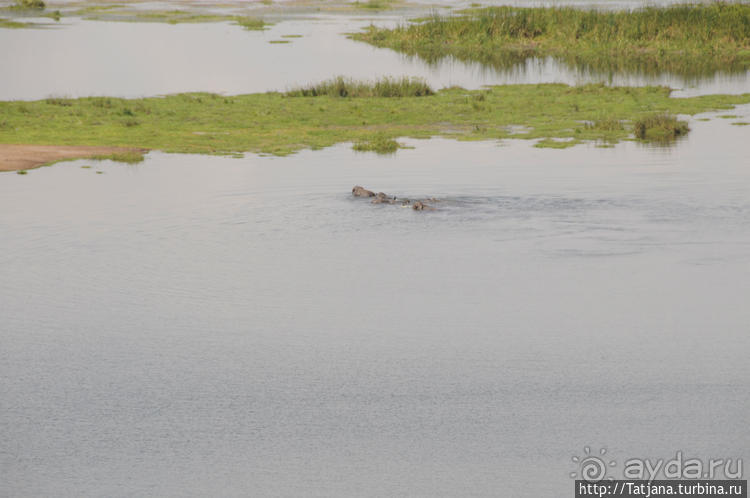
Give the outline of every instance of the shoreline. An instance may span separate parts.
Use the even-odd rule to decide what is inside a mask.
[[[13,144],[0,144],[0,172],[22,171],[37,168],[60,161],[82,159],[112,159],[123,154],[143,154],[148,150],[139,148],[100,146],[77,146],[55,145]]]

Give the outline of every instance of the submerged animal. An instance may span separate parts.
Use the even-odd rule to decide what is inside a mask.
[[[429,210],[435,210],[435,208],[427,204],[426,201],[435,202],[439,202],[438,199],[432,198],[426,200],[416,201],[413,202],[408,199],[399,199],[394,196],[390,196],[382,192],[375,193],[358,185],[352,188],[352,195],[355,197],[374,198],[371,201],[372,204],[399,204],[403,207],[407,207],[411,206],[414,210],[420,211]]]
[[[352,189],[352,194],[356,197],[374,197],[376,194],[373,192],[368,190],[361,186],[354,186]]]
[[[391,197],[386,194],[382,192],[379,192],[371,202],[371,203],[376,204],[380,204],[384,203],[389,204],[395,204],[397,199],[396,197]]]

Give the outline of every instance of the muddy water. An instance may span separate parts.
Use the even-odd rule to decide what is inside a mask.
[[[556,82],[570,84],[601,82],[617,85],[664,85],[679,89],[676,96],[718,93],[742,93],[750,90],[750,73],[719,74],[704,78],[686,80],[672,75],[644,75],[625,73],[600,73],[569,67],[550,59],[531,59],[514,67],[499,69],[448,59],[432,64],[385,49],[380,49],[347,39],[343,33],[359,31],[373,22],[383,25],[393,25],[404,20],[403,15],[361,16],[316,14],[307,19],[282,20],[265,31],[247,31],[227,23],[169,25],[156,23],[96,22],[66,18],[46,29],[0,30],[0,53],[0,67],[7,68],[0,83],[0,100],[21,99],[27,100],[58,96],[76,97],[98,95],[135,97],[193,91],[235,94],[281,90],[342,75],[363,79],[385,76],[420,76],[437,88],[455,85],[472,88],[493,84]],[[290,35],[301,35],[301,38],[285,38]]]
[[[690,138],[672,150],[644,148],[630,142],[608,150],[585,145],[566,150],[534,149],[528,142],[466,143],[438,140],[409,142],[417,148],[388,157],[353,153],[347,145],[281,158],[249,156],[243,159],[152,153],[141,166],[76,162],[0,177],[0,303],[0,496],[204,496],[217,494],[232,496],[570,496],[573,455],[582,455],[584,446],[605,447],[616,462],[635,457],[670,458],[679,450],[697,457],[749,457],[747,381],[750,277],[750,170],[742,147],[748,132],[727,120],[693,121]],[[347,192],[356,183],[401,196],[439,196],[439,211],[424,213],[352,199]],[[738,110],[748,121],[750,106]]]

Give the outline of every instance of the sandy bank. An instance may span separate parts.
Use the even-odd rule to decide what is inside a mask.
[[[90,146],[67,146],[45,145],[28,145],[0,144],[0,171],[12,171],[29,169],[38,167],[48,163],[68,159],[82,159],[127,152],[144,152],[144,149],[138,149],[118,147]]]

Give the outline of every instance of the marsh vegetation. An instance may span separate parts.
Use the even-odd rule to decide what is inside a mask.
[[[358,0],[353,3],[354,7],[359,9],[376,10],[384,10],[392,8],[397,2],[394,0],[374,0],[360,1]]]
[[[626,71],[646,74],[668,72],[688,77],[705,75],[718,71],[743,71],[750,67],[750,4],[720,2],[702,5],[680,5],[665,7],[648,7],[633,11],[610,11],[586,10],[569,7],[536,8],[498,7],[465,10],[457,15],[448,16],[436,15],[391,29],[370,26],[365,32],[354,34],[352,38],[435,61],[447,56],[474,61],[501,68],[514,66],[531,57],[553,57],[574,67],[604,71]]]
[[[396,152],[401,145],[395,140],[384,135],[376,135],[375,137],[357,142],[352,146],[353,150],[360,152],[374,152],[378,154],[392,154]]]
[[[29,23],[16,21],[0,17],[0,28],[18,29],[30,27],[32,25]]]
[[[378,79],[374,81],[358,81],[340,76],[320,83],[294,88],[284,94],[289,97],[316,97],[320,96],[357,98],[368,97],[420,97],[433,95],[435,91],[421,78],[393,78],[387,77]]]
[[[711,110],[731,109],[737,104],[750,102],[750,95],[717,95],[678,99],[670,98],[670,90],[662,87],[621,88],[596,85],[573,87],[557,84],[499,86],[473,91],[457,88],[443,89],[429,96],[422,91],[399,94],[390,90],[410,86],[334,80],[290,93],[268,93],[233,96],[199,93],[130,100],[100,97],[73,99],[50,99],[31,102],[9,101],[0,103],[4,124],[0,131],[0,143],[121,146],[187,153],[226,154],[250,152],[284,155],[306,148],[320,148],[343,142],[359,143],[359,149],[387,150],[398,137],[424,138],[442,136],[465,140],[478,140],[511,138],[536,139],[540,147],[569,147],[585,141],[615,142],[633,138],[647,140],[659,134],[650,128],[664,128],[665,122],[647,117],[657,113],[690,115]],[[634,123],[644,124],[633,135]],[[676,126],[677,135],[688,130]]]
[[[155,22],[171,24],[198,23],[229,22],[249,30],[264,30],[270,25],[259,17],[223,14],[176,9],[172,10],[151,10],[125,9],[122,5],[110,4],[92,5],[82,7],[69,13],[69,15],[91,20],[130,22]]]
[[[46,5],[43,0],[15,0],[10,7],[11,9],[30,10],[40,10],[45,9]]]
[[[102,155],[98,155],[90,157],[89,159],[98,160],[98,161],[109,160],[116,162],[131,164],[139,163],[144,161],[145,156],[145,152],[135,151],[127,151],[123,152],[120,152]]]
[[[688,123],[685,121],[678,120],[676,116],[666,113],[657,113],[643,116],[634,121],[633,130],[635,137],[639,139],[653,142],[668,143],[678,138],[687,134],[689,130]]]

